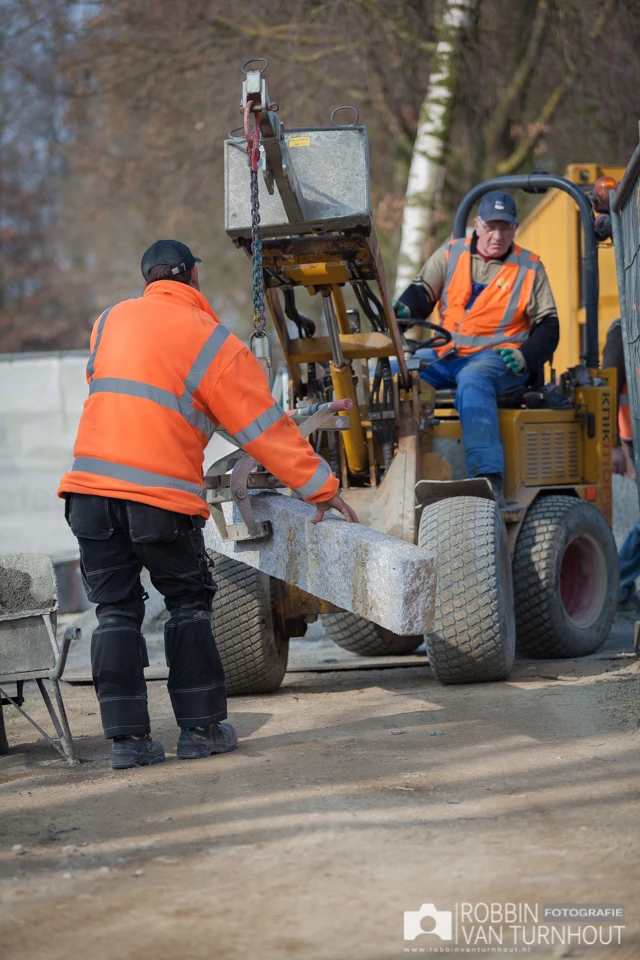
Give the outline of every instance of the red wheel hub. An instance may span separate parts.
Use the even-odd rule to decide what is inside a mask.
[[[559,582],[560,595],[565,613],[576,626],[586,628],[596,620],[601,611],[606,591],[607,575],[604,553],[601,546],[596,539],[583,532],[574,537],[567,545],[561,562]]]

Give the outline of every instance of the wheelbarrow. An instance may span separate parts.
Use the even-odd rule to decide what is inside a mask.
[[[9,750],[3,715],[3,706],[13,706],[30,722],[55,750],[72,765],[78,762],[60,688],[60,684],[71,642],[80,638],[80,628],[69,627],[65,632],[61,648],[56,640],[56,625],[58,604],[56,583],[52,561],[48,556],[33,554],[12,554],[0,556],[0,754],[6,754]],[[23,710],[25,681],[35,681],[49,713],[57,738],[52,737]],[[57,709],[54,705],[45,684],[47,679],[53,688]],[[15,683],[15,695],[9,695],[6,687]]]

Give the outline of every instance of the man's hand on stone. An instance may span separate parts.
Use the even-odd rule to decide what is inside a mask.
[[[347,522],[359,522],[358,518],[355,512],[338,494],[326,501],[316,503],[317,510],[311,522],[315,524],[323,520],[327,512],[331,509],[335,509],[341,513]]]
[[[494,348],[494,352],[498,353],[510,371],[518,375],[524,373],[526,369],[526,361],[521,351],[516,348],[510,347],[508,348]]]

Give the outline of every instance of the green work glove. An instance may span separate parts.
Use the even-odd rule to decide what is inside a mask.
[[[494,352],[498,353],[510,371],[516,374],[521,374],[525,372],[526,368],[526,361],[521,351],[516,348],[508,347],[510,348],[494,348]]]
[[[407,305],[397,300],[392,300],[392,307],[397,318],[405,320],[411,319],[411,311]]]

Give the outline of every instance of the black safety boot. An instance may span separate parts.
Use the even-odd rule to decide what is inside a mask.
[[[113,769],[123,769],[163,762],[165,758],[165,753],[162,744],[152,740],[150,734],[141,736],[123,736],[114,738],[112,747],[110,764]]]
[[[177,745],[177,757],[183,759],[193,759],[207,757],[213,754],[229,752],[236,748],[238,743],[237,733],[232,725],[227,723],[213,723],[207,727],[191,728],[182,728]]]
[[[491,484],[494,496],[494,499],[500,509],[505,506],[504,491],[504,484],[503,477],[497,474],[490,474],[478,475],[487,479],[488,479]]]

